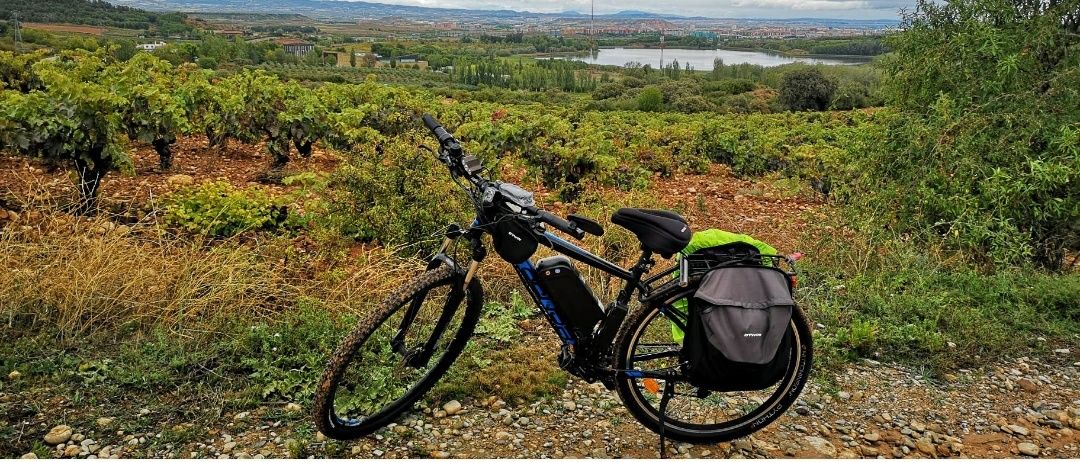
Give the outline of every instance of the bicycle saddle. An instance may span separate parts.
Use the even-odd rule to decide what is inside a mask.
[[[690,242],[692,231],[684,218],[672,212],[648,209],[621,208],[612,215],[612,222],[634,233],[641,243],[644,249],[660,254],[663,258],[668,258],[680,251]]]

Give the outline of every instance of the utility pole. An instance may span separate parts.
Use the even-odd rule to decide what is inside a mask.
[[[660,69],[662,73],[664,64],[664,59],[665,37],[664,30],[662,26],[660,26],[660,47],[661,51],[660,58]]]
[[[590,50],[591,54],[595,54],[595,30],[595,0],[591,0],[590,21],[589,31],[590,45]]]
[[[18,18],[18,11],[13,11],[12,15],[14,26],[14,39],[16,50],[18,51],[20,47],[22,39],[21,34],[21,25]]]

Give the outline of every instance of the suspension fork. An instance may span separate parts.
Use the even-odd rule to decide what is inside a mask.
[[[395,335],[390,342],[393,351],[399,354],[406,355],[404,340],[409,328],[414,321],[429,291],[425,290],[412,300],[401,321]],[[448,265],[455,269],[455,272],[460,272],[457,263],[445,253],[451,244],[465,232],[458,224],[450,224],[443,242],[439,249],[429,260],[426,270],[430,271],[442,265]]]
[[[409,366],[418,368],[426,367],[434,353],[438,339],[442,337],[456,313],[455,308],[460,305],[466,296],[466,290],[479,264],[486,256],[486,250],[481,241],[481,231],[471,229],[462,233],[471,240],[472,256],[468,272],[451,285],[451,292],[444,304],[437,324],[421,349],[412,353],[406,352],[405,361]],[[427,294],[426,291],[423,296],[413,300],[407,313],[408,323],[403,319],[402,327],[395,338],[394,348],[404,350],[404,338],[408,328],[415,318]],[[444,250],[448,242],[444,241]],[[439,266],[433,261],[434,266]],[[455,271],[460,275],[460,270]]]

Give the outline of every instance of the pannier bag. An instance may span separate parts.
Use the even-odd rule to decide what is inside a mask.
[[[739,243],[748,244],[754,247],[762,254],[777,254],[776,249],[764,242],[745,234],[740,234],[717,229],[709,229],[693,233],[690,243],[680,252],[680,258],[693,254],[707,253],[714,249],[721,248]],[[671,326],[673,340],[677,343],[682,343],[684,334],[673,322]],[[673,308],[682,313],[687,313],[688,302],[683,298],[672,303]]]
[[[714,391],[747,391],[767,388],[782,378],[786,369],[790,353],[791,334],[788,328],[795,303],[792,297],[787,275],[778,269],[767,267],[736,266],[716,269],[706,274],[690,302],[690,310],[682,352],[683,360],[688,363],[687,374],[694,385]]]

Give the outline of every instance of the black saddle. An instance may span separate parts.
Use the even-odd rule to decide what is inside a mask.
[[[625,228],[635,234],[642,244],[644,249],[660,254],[663,258],[668,258],[685,248],[690,241],[692,232],[685,219],[675,213],[659,210],[627,208],[621,208],[612,215],[612,222]]]

